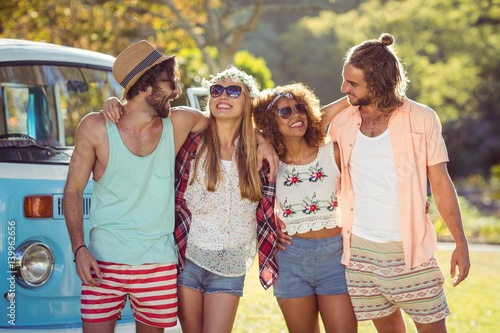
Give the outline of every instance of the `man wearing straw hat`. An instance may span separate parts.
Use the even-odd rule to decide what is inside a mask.
[[[190,132],[198,132],[206,126],[206,118],[201,112],[190,109],[171,113],[170,102],[182,94],[178,81],[179,74],[175,56],[166,56],[157,51],[151,44],[144,40],[130,46],[118,55],[113,67],[113,76],[125,88],[124,96],[127,100],[119,124],[107,122],[101,113],[90,113],[82,119],[77,131],[75,148],[70,164],[64,195],[64,211],[78,275],[82,281],[82,303],[81,307],[84,332],[112,332],[124,306],[128,294],[134,314],[138,332],[163,332],[163,328],[175,326],[177,317],[176,265],[177,261],[173,235],[174,223],[174,168],[175,156]],[[83,192],[92,173],[94,188],[91,206],[91,226],[88,249],[85,244],[83,224],[82,201]]]

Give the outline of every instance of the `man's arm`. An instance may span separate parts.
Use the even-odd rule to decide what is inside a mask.
[[[322,123],[325,128],[339,112],[346,108],[350,105],[347,99],[347,97],[343,97],[343,98],[337,100],[321,108],[322,116]]]
[[[443,220],[450,232],[456,244],[455,250],[452,252],[450,273],[453,279],[453,285],[456,286],[468,276],[470,264],[468,245],[463,227],[460,209],[456,192],[448,173],[446,163],[439,163],[428,167],[428,174],[431,186],[432,193],[438,210]]]
[[[208,120],[209,118],[208,113],[204,113],[197,109],[189,107],[181,106],[183,107],[176,107],[171,109],[171,113],[170,117],[173,125],[174,131],[174,137],[176,153],[177,154],[184,143],[186,139],[190,133],[196,133],[204,129],[208,124]]]
[[[91,114],[85,117],[81,122],[77,130],[75,148],[71,158],[67,179],[64,191],[64,213],[67,227],[71,242],[72,251],[73,253],[85,243],[85,238],[83,224],[83,213],[82,208],[83,192],[89,180],[91,172],[96,161],[96,146],[94,132],[98,130],[96,122],[96,115]],[[86,248],[80,248],[75,257],[76,270],[78,275],[84,284],[94,285],[98,285],[96,281],[92,279],[89,268],[93,268],[100,277],[100,272],[94,259],[90,253]]]
[[[255,129],[257,146],[257,170],[261,170],[263,165],[263,161],[267,159],[269,166],[269,172],[267,175],[268,181],[273,181],[275,178],[278,171],[279,165],[279,157],[271,143],[268,142],[257,129]]]
[[[170,117],[172,121],[174,129],[174,138],[176,151],[176,155],[190,133],[196,133],[204,129],[208,124],[209,114],[188,106],[182,106],[178,107],[172,107]],[[119,120],[122,114],[123,105],[120,100],[115,97],[110,97],[105,101],[102,113],[107,121],[118,123]]]

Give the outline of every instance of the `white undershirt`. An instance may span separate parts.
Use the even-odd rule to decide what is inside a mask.
[[[229,172],[231,166],[231,162],[230,160],[226,160],[220,159],[222,165],[226,172]]]
[[[352,234],[377,242],[402,241],[400,218],[400,210],[398,190],[398,179],[393,150],[388,130],[387,131],[376,137],[367,137],[359,131],[352,153],[350,161],[350,171],[355,198],[354,211],[354,220]]]

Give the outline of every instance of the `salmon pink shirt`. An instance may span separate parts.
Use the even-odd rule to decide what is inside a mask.
[[[400,206],[400,219],[406,268],[412,268],[417,266],[431,258],[437,250],[437,239],[433,226],[425,213],[425,207],[427,199],[427,167],[448,161],[448,155],[442,135],[442,128],[437,113],[426,106],[405,98],[403,105],[393,113],[389,121],[388,127],[397,170]],[[340,194],[343,224],[344,244],[343,264],[348,265],[350,256],[350,239],[354,217],[354,195],[349,167],[351,155],[362,120],[357,106],[350,106],[337,115],[332,121],[329,131],[330,137],[339,144],[341,160],[341,190]],[[378,222],[374,219],[374,229]]]

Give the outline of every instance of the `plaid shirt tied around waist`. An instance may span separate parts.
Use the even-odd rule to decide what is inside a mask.
[[[259,265],[259,279],[264,289],[267,289],[274,283],[278,276],[278,269],[274,254],[276,249],[277,236],[276,233],[276,223],[274,213],[275,187],[275,182],[269,182],[266,175],[268,170],[263,167],[259,174],[263,185],[262,190],[263,197],[258,204],[256,211],[257,227],[257,234]],[[187,187],[189,179],[191,162],[195,157],[198,146],[202,140],[204,131],[194,134],[190,134],[178,153],[176,158],[175,171],[176,176],[175,185],[175,210],[176,212],[174,236],[178,253],[178,268],[180,273],[184,268],[185,264],[187,240],[191,221],[191,213],[186,204],[184,198],[184,194]]]

